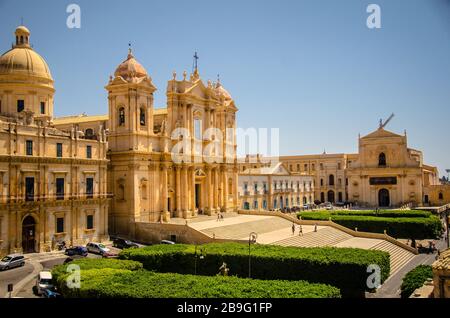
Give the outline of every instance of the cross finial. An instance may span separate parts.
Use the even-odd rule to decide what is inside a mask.
[[[196,51],[193,57],[194,59],[194,71],[196,72],[198,69],[198,61],[199,57],[198,56]]]
[[[220,74],[217,74],[217,82],[220,83]]]

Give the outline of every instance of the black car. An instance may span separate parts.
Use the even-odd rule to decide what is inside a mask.
[[[86,258],[85,257],[85,256],[78,255],[75,255],[68,257],[64,260],[64,264],[70,263],[71,262],[75,260],[82,259]]]
[[[124,239],[120,238],[115,238],[113,241],[113,247],[116,247],[121,249],[130,248],[138,248],[139,246],[139,245],[129,240]]]
[[[86,256],[88,255],[88,251],[86,247],[80,246],[74,246],[76,247],[71,247],[66,249],[65,251],[65,255],[71,256],[76,255]]]

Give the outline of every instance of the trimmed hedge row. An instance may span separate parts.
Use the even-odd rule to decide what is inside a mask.
[[[427,217],[393,217],[357,215],[346,215],[336,214],[323,211],[319,212],[304,212],[298,213],[299,218],[301,216],[302,220],[329,220],[329,217],[334,222],[349,228],[352,229],[358,228],[359,231],[369,232],[382,233],[386,230],[388,235],[398,238],[411,239],[437,239],[441,236],[442,230],[442,224],[438,217],[431,215]]]
[[[138,270],[143,269],[142,263],[136,261],[128,260],[108,259],[104,258],[100,259],[95,259],[86,258],[75,260],[69,263],[56,266],[52,269],[52,275],[54,280],[58,281],[59,277],[67,275],[67,267],[71,264],[75,264],[79,266],[81,270],[100,269],[108,268],[111,269],[125,270],[134,271]]]
[[[337,215],[353,215],[366,216],[389,217],[393,217],[400,218],[404,217],[408,218],[415,217],[420,217],[427,218],[432,215],[430,212],[417,210],[378,210],[378,212],[374,210],[334,210],[330,211],[322,211],[328,214]]]
[[[432,266],[430,265],[420,265],[408,272],[403,279],[401,287],[401,298],[409,298],[415,290],[423,286],[426,280],[433,277]]]
[[[160,273],[156,273],[144,270],[133,271],[108,268],[104,269],[81,270],[81,289],[68,289],[64,283],[66,275],[59,277],[58,285],[63,295],[68,298],[341,298],[340,291],[335,287],[322,284],[313,284],[302,281],[293,282],[287,281],[270,281],[214,276],[215,277]]]
[[[370,264],[376,264],[381,267],[382,282],[389,276],[390,269],[389,254],[381,251],[345,248],[304,248],[261,245],[251,245],[251,277],[258,279],[303,280],[315,283],[324,283],[339,287],[344,296],[361,296],[366,289],[367,269]],[[180,244],[172,245],[157,245],[136,249],[123,250],[119,255],[120,259],[140,261],[145,269],[158,272],[168,272],[184,274],[196,274],[211,276],[217,274],[221,265],[224,261],[230,270],[229,274],[241,277],[248,277],[249,265],[249,250],[247,244],[233,243],[214,243],[197,246]]]

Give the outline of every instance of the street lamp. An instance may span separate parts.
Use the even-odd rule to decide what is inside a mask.
[[[249,257],[248,262],[249,266],[248,277],[251,278],[251,245],[252,243],[256,243],[257,237],[257,233],[253,232],[252,231],[249,235],[249,242],[248,240],[249,246]]]
[[[198,256],[197,249],[197,245],[195,245],[194,262],[194,275],[197,275],[197,258],[204,259],[204,253],[202,248],[200,251],[200,256]]]

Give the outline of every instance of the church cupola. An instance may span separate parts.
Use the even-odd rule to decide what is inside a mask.
[[[25,46],[29,47],[30,46],[29,42],[30,32],[25,26],[19,26],[18,28],[17,26],[15,33],[16,39],[16,43],[15,45],[16,47],[21,46]]]

